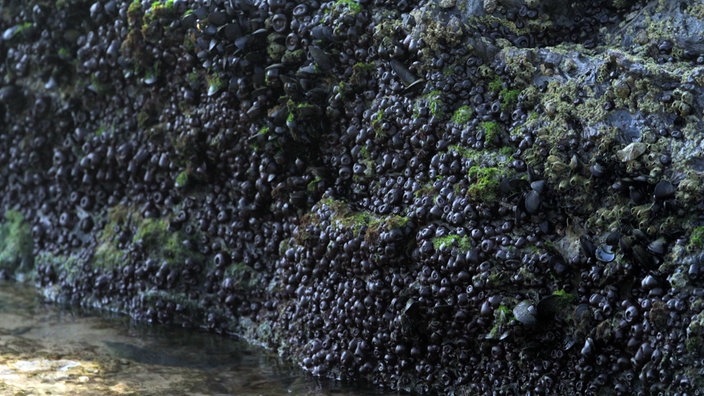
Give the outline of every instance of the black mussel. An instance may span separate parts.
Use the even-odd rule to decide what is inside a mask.
[[[228,16],[226,12],[222,11],[212,11],[208,16],[208,22],[213,25],[217,27],[219,27],[223,25],[227,22]]]
[[[296,75],[299,77],[305,78],[309,78],[320,74],[320,68],[314,64],[311,63],[301,67],[296,71]]]
[[[233,41],[242,36],[242,31],[239,23],[235,21],[235,22],[224,24],[219,30],[223,37],[229,41]],[[239,48],[242,49],[244,48]]]
[[[0,104],[5,104],[10,111],[15,112],[19,111],[23,109],[26,103],[26,99],[22,89],[15,85],[7,85],[0,88]]]
[[[613,247],[616,247],[619,243],[620,237],[621,239],[621,234],[615,231],[613,232],[608,233],[605,239],[606,244],[607,244]]]
[[[590,172],[592,176],[597,177],[602,177],[605,173],[604,167],[600,164],[600,163],[596,162],[590,166]]]
[[[649,268],[653,266],[656,262],[654,257],[644,248],[639,244],[634,244],[632,247],[632,255],[635,260],[641,267],[645,268]]]
[[[333,40],[334,35],[333,34],[333,30],[329,26],[323,25],[317,25],[311,29],[310,35],[316,45],[325,45],[329,42]]]
[[[615,255],[612,251],[611,245],[606,244],[602,244],[597,247],[594,252],[594,255],[597,260],[607,263],[612,261],[615,259]]]
[[[672,183],[668,181],[662,180],[656,184],[653,195],[655,200],[664,200],[669,199],[673,197],[675,193],[675,187]]]
[[[293,8],[292,12],[293,16],[297,17],[301,17],[305,16],[308,12],[308,6],[305,4],[298,4]]]
[[[288,27],[288,20],[285,14],[277,14],[271,17],[271,25],[273,30],[278,33],[282,33],[286,31]]]
[[[239,50],[244,51],[247,49],[248,45],[252,38],[248,35],[245,36],[243,36],[237,37],[234,41],[235,46],[239,49]]]
[[[285,39],[284,43],[287,50],[292,51],[294,50],[298,47],[299,43],[299,36],[295,33],[289,33]]]
[[[330,58],[320,47],[315,46],[311,46],[308,48],[311,58],[320,69],[321,71],[326,72],[331,70],[333,66],[332,62]]]
[[[527,192],[524,198],[524,205],[525,209],[528,214],[536,214],[539,209],[541,202],[540,196],[538,192],[534,190],[529,190],[531,191]]]
[[[658,279],[652,275],[649,274],[642,279],[641,284],[641,288],[644,290],[648,291],[653,289],[659,286],[660,283]]]
[[[542,193],[544,189],[546,184],[545,180],[535,180],[530,183],[530,188],[540,194],[541,193]]]
[[[393,69],[404,84],[405,86],[409,86],[418,80],[418,78],[400,62],[395,59],[391,59],[390,64]]]
[[[528,300],[524,300],[519,303],[514,307],[513,312],[514,316],[517,320],[523,324],[528,325],[533,325],[537,323],[537,317],[538,311],[534,303]]]
[[[529,188],[529,184],[525,179],[521,178],[504,178],[499,185],[499,190],[503,196],[508,196],[525,191]]]
[[[591,356],[594,352],[595,350],[594,343],[591,337],[590,337],[586,339],[584,344],[580,352],[583,356]]]
[[[655,240],[648,244],[647,250],[651,253],[658,256],[662,256],[665,254],[666,248],[667,243],[665,239],[661,237]]]
[[[580,245],[585,255],[589,258],[594,258],[595,256],[596,247],[592,240],[587,236],[583,234],[580,238]]]
[[[537,315],[542,320],[551,320],[558,316],[562,315],[570,305],[572,298],[572,296],[566,293],[560,293],[558,294],[553,294],[543,298],[537,303]]]

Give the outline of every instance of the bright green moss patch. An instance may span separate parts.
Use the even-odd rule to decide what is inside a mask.
[[[353,14],[356,14],[362,11],[362,7],[358,1],[354,0],[339,0],[335,3],[335,7],[345,7],[350,10]]]
[[[260,277],[260,274],[251,267],[241,263],[234,263],[225,269],[223,278],[230,278],[234,282],[231,286],[234,290],[246,289],[250,289],[258,285]]]
[[[189,174],[187,170],[183,170],[185,171],[180,172],[176,178],[175,182],[175,186],[178,188],[183,188],[187,186],[189,181]]]
[[[500,77],[497,76],[494,80],[490,81],[488,85],[489,90],[493,92],[497,92],[501,91],[503,84],[503,82]]]
[[[471,184],[468,190],[468,194],[471,198],[488,203],[496,200],[500,182],[505,176],[505,172],[496,167],[490,167],[474,166],[469,169],[468,176],[472,184]]]
[[[501,132],[501,127],[496,121],[492,121],[481,122],[480,127],[484,132],[484,142],[490,144],[495,143],[498,139]]]
[[[150,8],[146,11],[144,21],[145,27],[153,21],[157,19],[162,17],[169,18],[175,16],[174,0],[168,0],[166,1],[156,1],[152,2]]]
[[[170,264],[182,265],[188,257],[198,261],[202,259],[201,254],[186,247],[184,241],[188,238],[180,231],[171,230],[169,218],[143,218],[132,208],[117,206],[110,209],[108,213],[108,221],[102,231],[94,255],[94,262],[96,266],[106,268],[115,268],[121,266],[125,261],[126,247],[119,244],[121,238],[123,244],[130,243],[140,243],[150,257],[165,261]],[[129,232],[131,237],[128,241],[120,237],[123,232]]]
[[[521,91],[514,89],[508,90],[510,89],[505,89],[500,92],[501,100],[501,106],[502,110],[507,110],[514,106],[518,101],[519,96]]]
[[[7,29],[3,35],[4,36],[9,40],[11,40],[16,37],[20,35],[32,26],[32,22],[24,22]]]
[[[212,96],[224,88],[225,84],[222,78],[219,74],[211,74],[206,77],[208,88],[208,96]]]
[[[35,259],[36,267],[45,266],[54,268],[56,273],[65,276],[68,281],[73,281],[82,275],[82,262],[80,258],[74,255],[56,255],[46,252],[40,252]],[[45,293],[50,293],[53,291],[45,290]]]
[[[689,243],[689,247],[695,249],[699,249],[704,248],[704,226],[698,226],[693,229],[690,238]]]
[[[494,312],[494,320],[492,328],[489,332],[485,337],[487,339],[500,340],[505,338],[509,323],[514,319],[513,315],[512,310],[503,304],[501,304]]]
[[[471,239],[466,235],[461,236],[455,234],[451,234],[441,237],[437,237],[432,240],[433,245],[436,250],[440,249],[444,246],[456,246],[462,251],[467,251],[472,248]]]
[[[320,205],[325,205],[334,213],[331,217],[331,222],[333,226],[339,229],[346,228],[350,229],[356,234],[363,233],[366,241],[375,241],[381,232],[406,226],[409,220],[406,216],[392,215],[380,216],[368,211],[355,211],[351,209],[348,203],[330,198],[324,198],[313,207],[315,208]],[[308,216],[306,221],[315,222],[320,221],[314,216]]]
[[[10,274],[18,272],[23,273],[30,271],[33,267],[34,262],[32,253],[33,243],[30,227],[20,212],[10,210],[5,213],[5,222],[0,225],[0,270]]]
[[[442,92],[438,90],[434,90],[425,95],[425,99],[426,99],[429,110],[432,115],[438,117],[442,117],[444,114],[444,104],[442,100]]]
[[[553,291],[552,295],[553,295],[559,298],[561,302],[569,303],[575,300],[576,296],[572,294],[567,292],[563,289]]]
[[[465,124],[471,120],[474,114],[473,110],[469,105],[465,105],[460,107],[453,113],[452,120],[455,124],[461,125]]]
[[[141,240],[145,248],[149,252],[153,252],[157,256],[172,262],[183,263],[183,261],[194,253],[185,247],[183,243],[185,237],[179,232],[175,232],[169,231],[169,220],[164,218],[156,219],[149,218],[141,221],[133,238],[133,242]]]

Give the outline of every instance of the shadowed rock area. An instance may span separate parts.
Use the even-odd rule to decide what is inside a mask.
[[[370,381],[380,387],[424,394],[577,394],[688,393],[704,387],[704,253],[702,110],[704,103],[704,3],[697,1],[386,0],[288,1],[284,0],[142,1],[0,1],[0,213],[0,275],[33,280],[48,299],[122,312],[147,322],[181,325],[236,335],[275,350],[317,376]]]

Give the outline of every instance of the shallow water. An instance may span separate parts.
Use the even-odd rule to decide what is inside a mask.
[[[42,303],[34,288],[25,285],[0,282],[0,395],[244,395],[333,395],[354,396],[383,394],[371,389],[318,381],[280,360],[276,356],[233,339],[190,330],[136,324],[123,317],[109,317],[79,310],[69,310]]]

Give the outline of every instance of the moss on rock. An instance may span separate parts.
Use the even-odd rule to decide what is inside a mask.
[[[30,227],[20,212],[11,210],[5,212],[4,217],[5,221],[0,224],[0,276],[3,272],[7,276],[27,273],[33,269],[34,261],[32,250],[33,250],[33,241]]]

